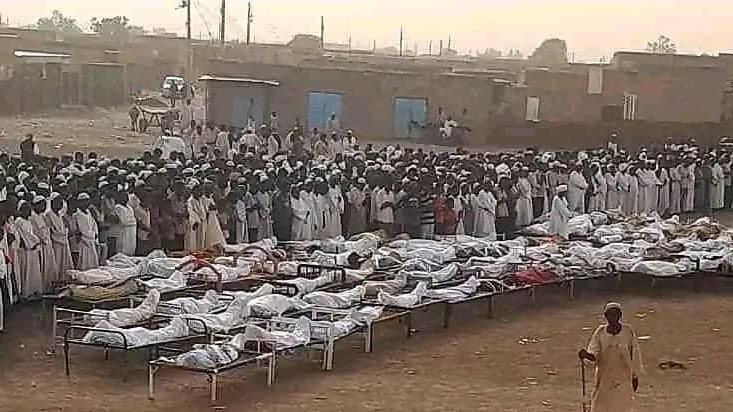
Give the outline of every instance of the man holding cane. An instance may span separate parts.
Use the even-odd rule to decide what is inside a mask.
[[[641,356],[637,337],[632,327],[621,322],[622,314],[620,303],[608,303],[605,308],[604,315],[608,323],[600,326],[595,330],[587,348],[579,350],[579,356],[582,363],[586,360],[596,364],[595,382],[591,405],[591,412],[633,412],[633,398],[639,384],[638,377],[642,369]]]

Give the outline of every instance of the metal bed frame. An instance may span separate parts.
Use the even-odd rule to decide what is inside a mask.
[[[72,345],[77,346],[84,346],[104,349],[105,355],[105,360],[108,360],[110,350],[119,351],[123,352],[123,362],[124,368],[123,381],[127,381],[128,352],[144,350],[148,350],[157,354],[161,348],[175,353],[177,350],[173,348],[163,348],[164,345],[169,345],[185,343],[205,338],[210,340],[211,336],[205,323],[196,319],[184,319],[188,322],[200,323],[203,328],[204,333],[196,333],[183,337],[168,340],[149,343],[144,345],[134,346],[129,345],[126,336],[121,332],[117,330],[101,328],[90,326],[72,325],[68,327],[64,333],[63,342],[65,373],[67,377],[70,376],[70,350]],[[122,345],[99,344],[92,342],[86,342],[81,338],[72,336],[74,331],[81,332],[97,332],[108,333],[122,337]]]
[[[229,364],[210,369],[189,367],[176,364],[173,360],[164,359],[150,360],[149,366],[148,396],[152,401],[155,397],[155,375],[163,368],[177,369],[193,373],[207,375],[210,387],[210,400],[213,405],[218,399],[218,390],[219,376],[223,373],[253,364],[260,364],[267,360],[267,385],[272,386],[276,380],[278,359],[286,354],[302,348],[320,348],[323,352],[322,369],[331,371],[333,359],[333,351],[335,340],[328,325],[314,321],[310,324],[312,329],[322,329],[326,339],[322,340],[312,338],[309,342],[283,348],[276,348],[276,342],[270,341],[257,341],[255,350],[244,350],[239,352],[248,356],[244,358],[240,358]],[[296,319],[290,318],[274,318],[267,321],[267,330],[280,327],[290,328],[295,325]],[[217,335],[217,337],[225,338],[220,344],[233,337],[229,335]],[[265,345],[270,345],[269,349],[265,349]]]

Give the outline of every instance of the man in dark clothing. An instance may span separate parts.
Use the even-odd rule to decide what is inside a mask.
[[[31,162],[36,159],[36,157],[39,153],[38,147],[33,138],[33,134],[30,133],[25,136],[25,138],[20,144],[21,157],[24,162]]]

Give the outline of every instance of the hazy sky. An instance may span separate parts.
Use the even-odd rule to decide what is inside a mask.
[[[584,0],[253,0],[255,41],[264,42],[285,42],[298,32],[318,34],[320,14],[326,18],[326,42],[346,42],[351,35],[353,47],[371,48],[373,40],[380,46],[398,46],[400,25],[404,28],[406,43],[412,49],[417,42],[420,52],[426,51],[432,38],[435,50],[440,39],[447,40],[450,34],[458,49],[464,52],[494,48],[506,51],[512,47],[529,54],[544,38],[557,37],[567,40],[569,49],[578,61],[594,61],[603,56],[610,56],[614,50],[636,50],[645,48],[646,42],[663,33],[675,41],[680,52],[689,53],[733,51],[733,2],[726,0]],[[127,15],[133,23],[147,28],[160,27],[183,34],[185,30],[185,10],[175,10],[178,0],[0,0],[0,12],[14,24],[29,24],[57,9],[77,19],[85,30],[91,17],[98,16]],[[221,0],[192,0],[193,31],[195,37],[218,33],[218,14]],[[247,0],[227,0],[228,20],[227,39],[245,38]]]

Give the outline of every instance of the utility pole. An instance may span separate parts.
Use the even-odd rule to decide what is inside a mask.
[[[221,0],[221,8],[220,37],[220,42],[223,46],[225,44],[225,40],[226,18],[226,0]]]
[[[321,48],[324,49],[325,49],[325,37],[324,39],[325,33],[325,25],[324,18],[325,17],[321,16],[320,39],[321,37]]]
[[[251,24],[253,21],[253,17],[251,7],[251,2],[248,2],[248,9],[247,14],[248,14],[247,18],[246,35],[246,43],[250,45],[251,35]]]
[[[439,45],[440,49],[439,50],[438,56],[442,56],[443,48],[443,41],[441,38]]]
[[[429,43],[429,55],[432,56],[432,40],[430,40]]]
[[[400,30],[399,49],[399,55],[400,57],[403,56],[403,29],[401,25]]]
[[[452,40],[450,35],[449,34],[448,43],[448,50],[451,50],[451,40]]]
[[[186,26],[187,30],[187,39],[190,43],[191,37],[191,4],[192,0],[186,0],[187,14]]]

